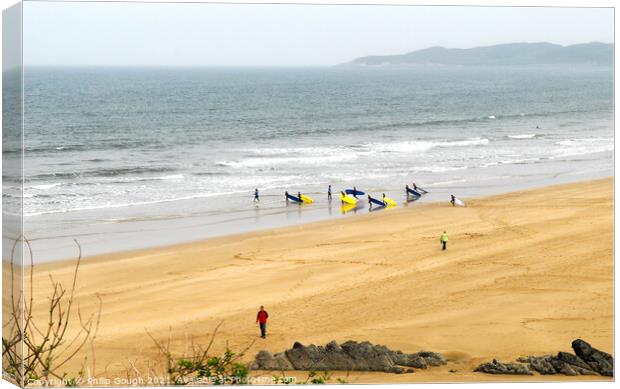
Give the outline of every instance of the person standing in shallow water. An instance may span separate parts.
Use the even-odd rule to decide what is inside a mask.
[[[265,339],[266,337],[266,326],[267,320],[269,316],[267,312],[267,311],[264,310],[264,306],[261,306],[256,318],[256,323],[259,324],[260,329],[261,333],[261,338]]]
[[[259,196],[259,190],[256,188],[254,192],[254,197],[253,201],[255,202],[259,202],[260,201]]]
[[[442,251],[447,249],[448,236],[446,232],[447,231],[444,231],[440,238],[440,241],[442,245]]]
[[[328,201],[331,201],[332,199],[332,188],[330,184],[328,187],[328,194],[327,192],[328,197]]]

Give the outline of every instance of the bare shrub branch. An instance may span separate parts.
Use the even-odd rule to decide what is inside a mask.
[[[87,344],[91,344],[93,359],[93,374],[94,372],[94,350],[93,343],[99,328],[102,306],[102,300],[98,294],[99,305],[96,312],[84,318],[78,303],[75,312],[79,326],[76,333],[69,338],[67,332],[73,320],[71,315],[74,308],[77,280],[82,257],[82,249],[78,241],[74,240],[78,253],[70,288],[66,289],[49,274],[51,289],[45,322],[37,323],[33,314],[34,298],[34,265],[32,247],[27,239],[20,237],[13,246],[11,257],[11,314],[7,322],[3,324],[3,328],[9,328],[9,336],[2,339],[3,347],[2,353],[4,370],[23,386],[35,383],[48,386],[52,378],[59,380],[58,384],[65,386],[73,386],[79,384],[83,376],[88,357],[84,357],[81,368],[76,377],[70,377],[60,369],[79,355]],[[21,287],[17,297],[14,292],[15,262],[15,251],[20,243],[24,244],[29,254],[29,299],[25,301]]]

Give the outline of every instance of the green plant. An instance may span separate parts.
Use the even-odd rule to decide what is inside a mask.
[[[253,341],[243,352],[235,353],[227,347],[223,354],[216,356],[208,355],[218,330],[222,323],[218,323],[207,346],[203,347],[192,342],[190,355],[175,355],[171,348],[171,336],[165,343],[156,339],[147,331],[148,335],[155,344],[164,360],[165,367],[165,375],[162,384],[167,385],[210,384],[216,385],[231,384],[246,384],[249,372],[248,366],[238,361],[252,345]]]

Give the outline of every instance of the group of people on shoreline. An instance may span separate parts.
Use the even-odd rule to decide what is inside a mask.
[[[412,188],[407,184],[405,188],[406,197],[408,201],[413,196],[415,200],[423,195],[430,193],[428,191],[418,186],[413,181]],[[459,205],[464,207],[464,203],[451,194],[450,203],[454,206]],[[258,188],[254,188],[253,203],[260,203],[260,193]],[[327,194],[327,198],[330,203],[332,200],[332,185],[328,185]],[[354,185],[350,195],[357,199],[359,193]],[[295,197],[290,195],[288,191],[285,191],[285,201],[288,203],[290,199]],[[302,193],[298,190],[296,197],[299,201],[301,204]],[[344,191],[340,191],[341,197],[348,195]],[[385,202],[386,196],[384,192],[382,195],[382,201]],[[372,197],[368,195],[369,204],[371,204]]]
[[[418,197],[425,194],[428,194],[429,192],[422,188],[417,186],[415,182],[412,182],[413,189],[407,184],[405,188],[406,197],[408,198],[413,195],[414,196],[418,195]],[[257,203],[260,202],[260,193],[258,188],[254,188],[253,202]],[[332,186],[330,183],[327,190],[327,197],[328,201],[332,201]],[[351,194],[354,198],[358,199],[358,192],[355,186],[354,186]],[[285,191],[285,199],[288,203],[290,196],[289,191]],[[302,195],[299,190],[297,193],[297,198],[301,199]],[[341,196],[345,196],[346,195],[345,191],[340,191]],[[383,198],[385,199],[385,193],[382,194]],[[452,196],[453,200],[454,198],[453,194]]]

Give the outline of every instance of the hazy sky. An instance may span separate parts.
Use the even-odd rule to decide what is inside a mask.
[[[338,64],[360,56],[376,54],[398,54],[437,45],[460,48],[511,42],[533,42],[546,41],[565,45],[592,41],[613,42],[613,9],[468,7],[375,6],[194,4],[68,3],[26,2],[24,8],[24,60],[26,64],[155,65],[313,66]]]

